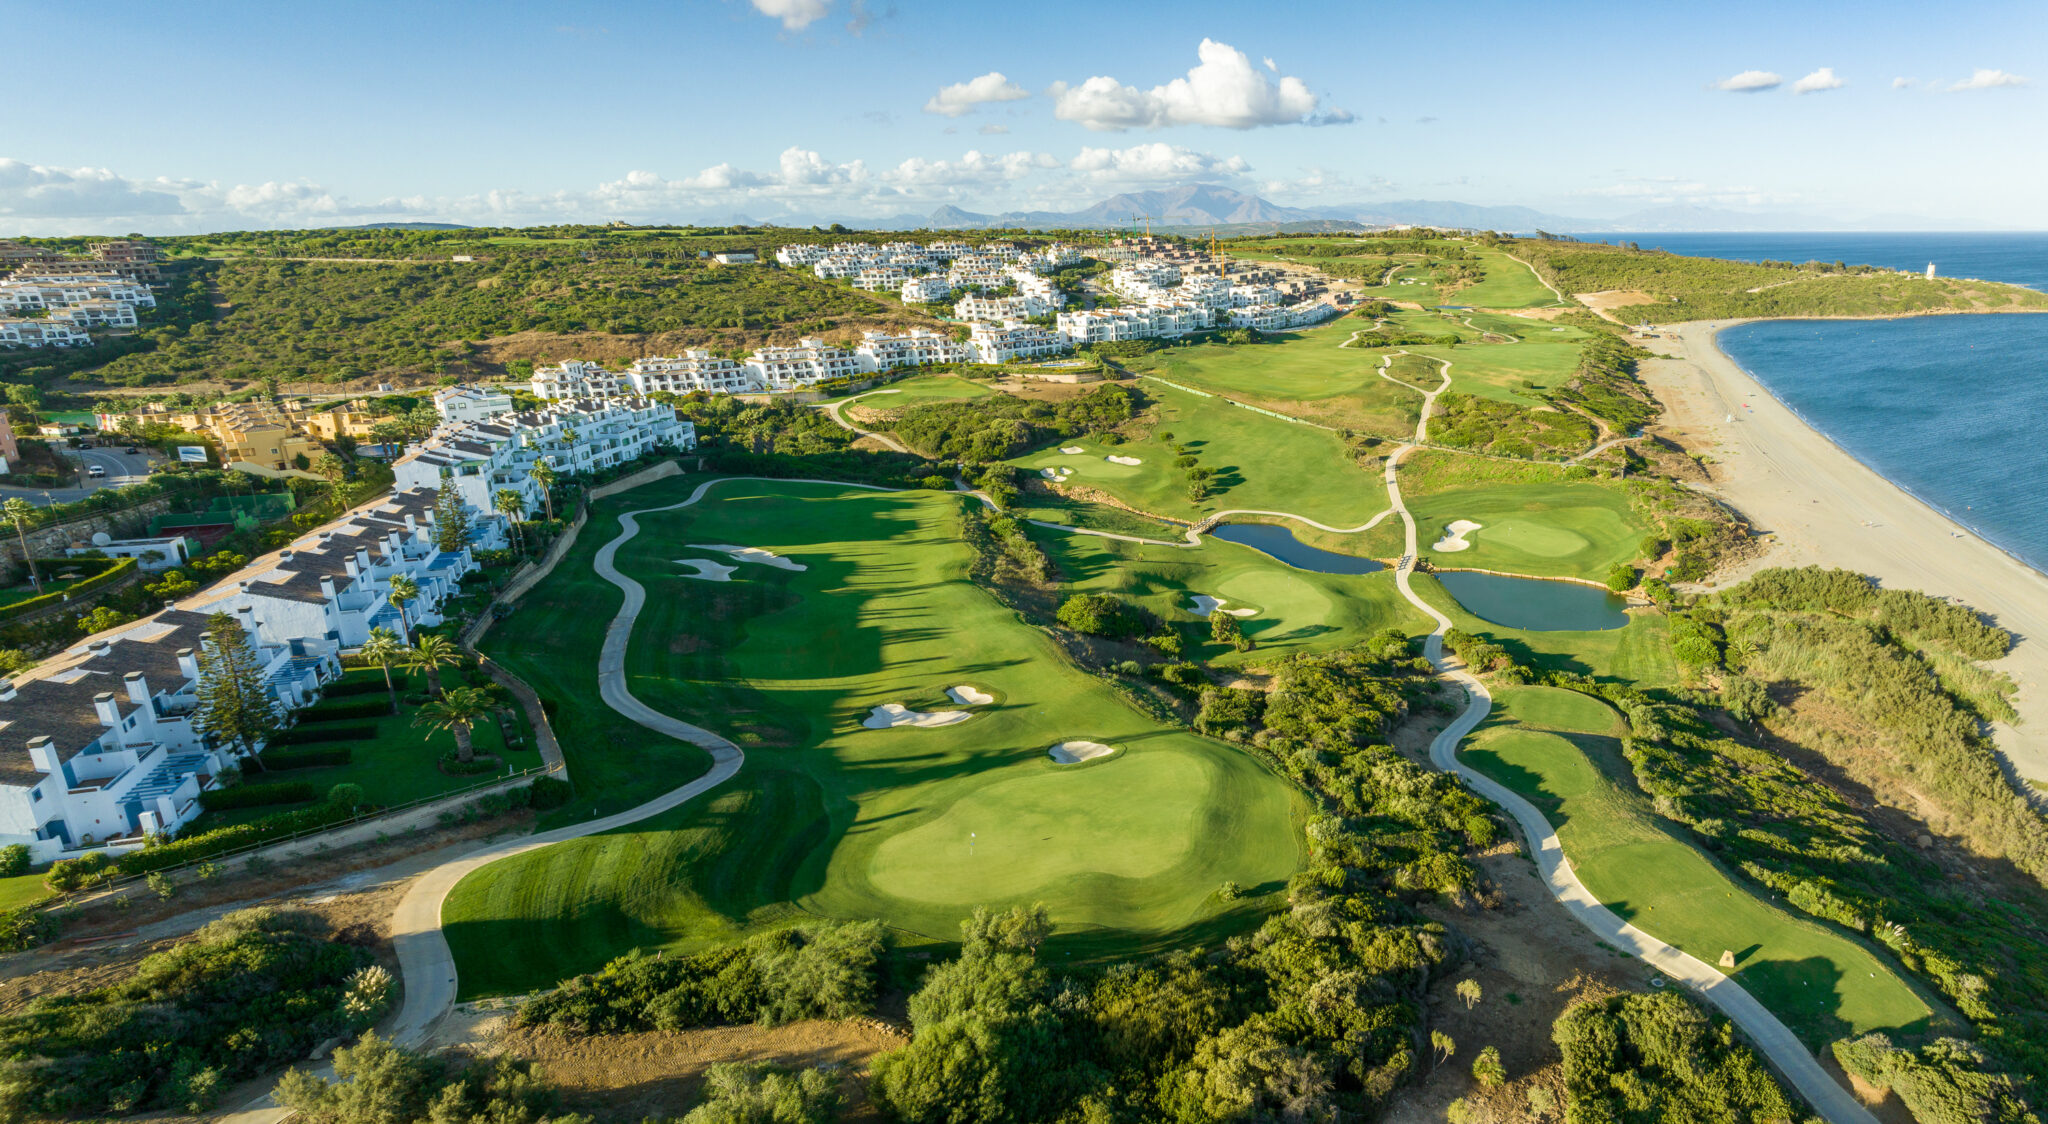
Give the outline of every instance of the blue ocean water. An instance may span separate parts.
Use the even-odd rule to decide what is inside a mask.
[[[2048,232],[1989,233],[1688,233],[1578,234],[1583,241],[1634,242],[1644,249],[1661,249],[1677,254],[1751,261],[1837,261],[1919,272],[1931,261],[1940,275],[2008,282],[2048,290]]]

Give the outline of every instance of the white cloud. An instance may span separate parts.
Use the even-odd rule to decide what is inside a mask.
[[[1755,93],[1775,88],[1782,84],[1783,79],[1779,74],[1760,70],[1747,70],[1714,83],[1713,88],[1725,91],[1745,93]]]
[[[750,0],[754,9],[763,15],[779,20],[785,29],[791,31],[800,31],[828,14],[832,0]]]
[[[1893,78],[1890,86],[1895,90],[1900,89],[1909,88],[1915,85],[1918,80],[1911,78],[1902,76]]]
[[[1277,73],[1278,69],[1276,64],[1272,57],[1268,56],[1263,56],[1261,60],[1268,70]]]
[[[994,185],[1022,179],[1036,172],[1061,167],[1060,160],[1049,155],[1024,151],[992,156],[971,149],[957,161],[910,158],[882,175],[887,182],[906,187]]]
[[[1009,126],[995,123],[987,123],[978,127],[977,132],[982,135],[1004,135],[1010,132]]]
[[[59,168],[0,157],[0,223],[30,235],[148,229],[174,230],[327,225],[346,218],[414,217],[424,213],[429,204],[421,198],[388,198],[372,204],[352,204],[318,184],[302,181],[272,181],[259,184],[225,186],[215,183],[164,177],[137,181],[105,168]]]
[[[1627,178],[1606,186],[1581,190],[1577,195],[1618,201],[1638,207],[1679,205],[1709,207],[1750,208],[1787,205],[1799,202],[1801,197],[1795,194],[1778,193],[1743,185],[1719,185],[1672,176]]]
[[[1845,85],[1844,81],[1836,75],[1832,67],[1821,67],[1798,80],[1793,84],[1792,89],[1795,94],[1803,94],[1838,89]]]
[[[182,214],[187,210],[181,196],[200,185],[161,180],[154,183],[133,182],[105,168],[64,169],[31,164],[13,159],[0,159],[0,216],[28,219],[76,218],[109,215],[157,216]]]
[[[1096,75],[1077,85],[1057,82],[1047,91],[1055,99],[1055,116],[1100,131],[1120,131],[1134,127],[1157,128],[1179,125],[1205,125],[1242,129],[1270,125],[1347,123],[1353,115],[1339,108],[1322,109],[1318,99],[1299,78],[1284,75],[1276,82],[1257,71],[1246,54],[1226,44],[1204,38],[1198,49],[1200,62],[1183,77],[1145,91],[1122,83],[1111,77]]]
[[[993,71],[968,81],[943,87],[923,106],[924,112],[958,118],[983,104],[1019,100],[1029,96],[1029,92],[1000,73]]]
[[[1121,149],[1084,147],[1067,166],[1095,180],[1145,182],[1224,178],[1250,171],[1250,165],[1240,156],[1222,158],[1180,146],[1152,142]]]
[[[1976,68],[1970,78],[1958,81],[1949,87],[1949,91],[1981,90],[1986,89],[2025,86],[2030,83],[2027,78],[1998,69]]]

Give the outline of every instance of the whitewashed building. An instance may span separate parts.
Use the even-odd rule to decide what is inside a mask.
[[[66,347],[84,346],[91,343],[89,333],[83,328],[67,321],[43,319],[22,319],[0,318],[0,347],[17,348]]]
[[[434,407],[444,422],[465,424],[512,412],[513,402],[509,393],[497,388],[472,385],[460,385],[437,389],[433,395]]]
[[[663,357],[646,357],[635,360],[624,374],[634,394],[645,396],[658,391],[680,394],[702,391],[714,393],[740,393],[762,388],[750,370],[739,362],[711,355],[707,350],[691,349],[679,356]]]
[[[770,346],[757,349],[744,364],[763,386],[771,390],[786,390],[841,378],[857,378],[863,371],[861,360],[853,351],[834,346],[816,337],[803,337],[797,346]]]
[[[536,368],[531,378],[532,393],[544,399],[607,397],[620,394],[623,384],[622,376],[604,368],[596,362],[581,360],[567,360],[554,366]]]
[[[392,462],[397,487],[402,490],[433,490],[446,481],[454,485],[468,505],[483,513],[495,513],[497,493],[508,489],[519,493],[529,513],[542,509],[539,487],[530,474],[534,465],[544,459],[562,477],[591,472],[629,463],[659,448],[694,449],[696,440],[694,424],[677,418],[674,408],[636,396],[605,399],[556,399],[547,409],[509,414],[466,425],[444,425]]]
[[[899,291],[900,299],[906,303],[932,303],[945,300],[953,294],[954,286],[947,276],[938,274],[909,278],[903,282]]]
[[[978,323],[973,326],[969,344],[978,363],[997,364],[1019,359],[1032,359],[1061,354],[1071,349],[1072,344],[1063,332],[1019,320],[1012,320],[1000,324]]]
[[[973,361],[969,345],[928,329],[918,328],[905,335],[894,335],[877,331],[864,331],[862,342],[855,347],[854,353],[866,371],[875,372],[902,367]]]

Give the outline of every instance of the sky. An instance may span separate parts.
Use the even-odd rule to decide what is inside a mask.
[[[1208,182],[1300,207],[1422,199],[1523,206],[1602,223],[1672,206],[1786,216],[1786,228],[1860,223],[1898,229],[2048,229],[2048,3],[1587,3],[1335,4],[976,2],[921,0],[670,0],[664,3],[239,3],[89,5],[0,0],[0,24],[15,47],[52,52],[36,81],[14,82],[0,139],[0,235],[187,232],[408,221],[519,225],[583,222],[858,221],[956,206],[975,212],[1077,209],[1121,192]]]

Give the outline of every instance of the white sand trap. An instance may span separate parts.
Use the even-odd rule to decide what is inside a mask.
[[[1108,455],[1105,459],[1112,463],[1128,466],[1137,466],[1143,463],[1141,458],[1130,457],[1118,455]]]
[[[1471,545],[1464,537],[1467,533],[1481,529],[1482,525],[1473,521],[1460,519],[1450,522],[1443,537],[1434,544],[1431,549],[1442,552],[1454,552],[1466,550]]]
[[[788,571],[799,572],[807,570],[807,566],[762,549],[725,544],[687,544],[693,549],[702,549],[727,553],[739,561],[767,565]]]
[[[1193,603],[1192,613],[1197,616],[1207,618],[1220,609],[1227,615],[1243,618],[1255,615],[1257,610],[1252,608],[1222,609],[1221,607],[1228,604],[1227,600],[1217,598],[1204,594],[1189,594],[1190,599]]]
[[[1072,473],[1071,469],[1064,467],[1047,467],[1040,470],[1041,476],[1047,479],[1057,482],[1065,481]]]
[[[946,726],[968,720],[972,715],[963,711],[920,712],[911,710],[900,704],[891,703],[874,707],[869,717],[863,720],[863,726],[869,729],[886,729],[903,726],[926,727]]]
[[[1048,751],[1050,756],[1057,762],[1065,764],[1075,764],[1110,755],[1115,752],[1113,747],[1098,742],[1082,740],[1075,740],[1054,744]]]
[[[700,559],[675,559],[676,564],[693,568],[691,572],[681,576],[700,580],[726,582],[731,580],[730,575],[738,568]]]
[[[957,704],[967,706],[987,705],[995,701],[994,696],[968,685],[961,685],[946,689],[946,693],[951,700]]]
[[[1059,449],[1060,453],[1067,455],[1078,455],[1083,453],[1084,449],[1079,446],[1064,446]]]

